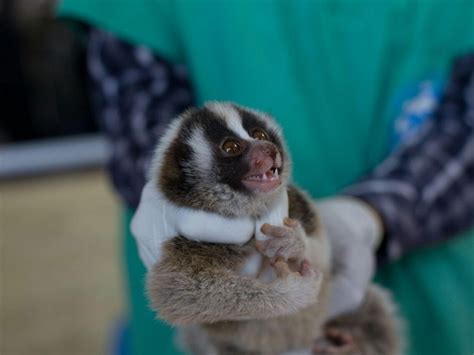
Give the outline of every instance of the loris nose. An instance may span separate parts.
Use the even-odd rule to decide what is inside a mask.
[[[278,151],[274,144],[267,142],[257,142],[251,150],[250,155],[251,153],[251,159],[255,167],[260,167],[264,165],[273,164],[277,157]]]

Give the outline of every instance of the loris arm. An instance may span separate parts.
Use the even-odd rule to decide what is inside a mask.
[[[362,301],[373,274],[374,264],[374,250],[377,238],[381,233],[382,228],[377,218],[372,216],[373,212],[363,203],[353,198],[344,197],[332,198],[318,202],[316,208],[310,198],[294,187],[289,187],[290,214],[292,220],[286,221],[284,227],[272,226],[264,226],[264,234],[274,237],[263,245],[257,245],[263,254],[271,258],[278,251],[285,258],[292,258],[297,259],[305,258],[323,272],[325,279],[331,283],[331,302],[328,312],[328,317],[357,308]]]
[[[317,302],[321,281],[320,274],[313,271],[304,263],[299,273],[290,271],[286,262],[278,261],[274,266],[279,277],[271,283],[266,284],[254,278],[245,277],[238,274],[237,269],[243,259],[248,253],[249,247],[238,248],[212,244],[192,242],[180,237],[176,237],[166,243],[164,259],[152,269],[148,277],[148,290],[152,306],[164,320],[176,325],[211,323],[226,320],[263,319],[290,314]]]
[[[285,260],[293,260],[299,262],[304,259],[309,260],[316,268],[324,273],[328,273],[330,266],[330,247],[324,231],[321,227],[318,218],[314,205],[310,198],[302,191],[293,186],[288,186],[289,208],[289,217],[283,221],[283,226],[276,226],[264,224],[261,229],[264,234],[273,238],[261,242],[257,242],[257,249],[264,255],[271,259],[281,255]]]

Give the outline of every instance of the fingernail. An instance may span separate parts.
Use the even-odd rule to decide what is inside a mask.
[[[284,220],[284,224],[290,227],[294,227],[296,226],[298,222],[297,221],[286,217]]]

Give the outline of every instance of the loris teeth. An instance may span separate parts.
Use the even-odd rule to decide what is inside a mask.
[[[248,177],[247,176],[247,180],[261,181],[271,181],[278,180],[279,178],[278,169],[276,168],[272,168],[272,169],[263,174],[259,175],[252,175]]]

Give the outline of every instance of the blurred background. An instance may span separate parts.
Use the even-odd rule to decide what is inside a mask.
[[[54,0],[0,0],[0,355],[42,354],[105,354],[114,346],[114,339],[120,328],[123,305],[123,290],[120,280],[118,230],[120,209],[109,186],[103,167],[107,154],[107,148],[90,113],[85,72],[85,49],[77,29],[53,18]]]

